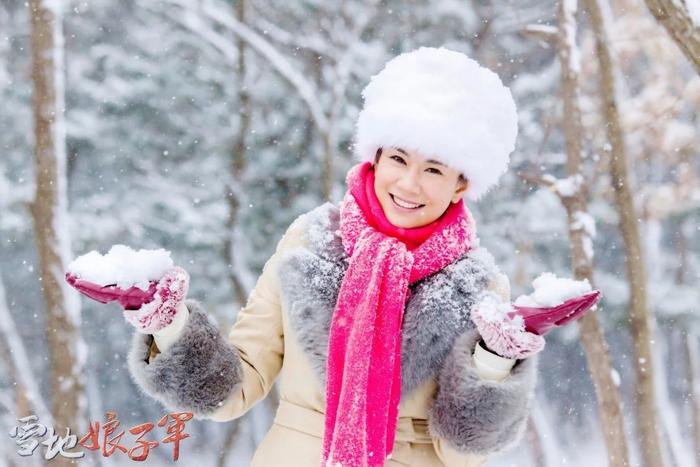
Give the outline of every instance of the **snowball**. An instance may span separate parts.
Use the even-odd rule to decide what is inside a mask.
[[[498,323],[499,327],[512,329],[521,331],[525,329],[525,324],[522,316],[516,315],[509,318],[507,314],[513,310],[509,303],[504,303],[491,296],[486,296],[479,304],[479,317],[486,323]]]
[[[536,308],[541,306],[541,305],[534,301],[534,299],[529,295],[521,295],[515,300],[514,304],[519,306],[530,307]]]
[[[534,307],[552,307],[560,304],[569,299],[586,294],[592,290],[591,286],[587,279],[580,281],[564,278],[558,278],[553,273],[545,272],[536,278],[533,282],[534,292],[528,295],[522,295],[515,300],[514,304],[519,306]]]
[[[149,281],[154,280],[158,281],[173,264],[169,251],[162,249],[149,250],[143,249],[136,251],[125,245],[114,245],[105,256],[94,250],[77,258],[68,265],[67,271],[79,278],[103,286],[116,284],[120,289],[126,289],[135,286],[145,291],[149,288]]]

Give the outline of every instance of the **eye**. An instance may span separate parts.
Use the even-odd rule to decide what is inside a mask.
[[[405,164],[405,162],[403,158],[397,155],[392,155],[390,158],[398,162],[399,163]]]
[[[427,171],[430,171],[430,173],[439,174],[437,175],[442,175],[442,173],[439,169],[435,168],[428,168]]]

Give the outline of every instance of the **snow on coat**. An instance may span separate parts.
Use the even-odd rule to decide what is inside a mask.
[[[323,427],[326,350],[331,317],[348,259],[338,234],[339,215],[338,206],[327,203],[296,219],[265,266],[246,306],[240,312],[226,340],[196,300],[186,300],[190,316],[181,337],[163,353],[159,353],[151,336],[135,332],[128,360],[130,374],[141,390],[170,409],[194,411],[196,417],[224,421],[240,417],[268,393],[279,375],[280,404],[272,427],[257,449],[252,462],[253,467],[279,465],[298,467],[316,467],[320,464]],[[402,392],[393,457],[385,465],[446,466],[481,466],[489,455],[509,448],[521,440],[536,385],[537,356],[518,361],[507,378],[499,382],[481,378],[475,368],[472,356],[479,336],[468,314],[485,293],[496,291],[504,300],[510,300],[507,281],[484,248],[476,248],[440,271],[411,285],[402,327]]]

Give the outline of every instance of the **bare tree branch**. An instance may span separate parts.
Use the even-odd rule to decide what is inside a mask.
[[[700,28],[699,19],[693,19],[689,10],[688,4],[686,0],[644,0],[649,10],[659,23],[664,27],[694,68],[696,72],[700,75]],[[700,16],[700,11],[696,13]]]
[[[627,165],[627,152],[621,120],[615,75],[617,70],[609,43],[609,6],[605,0],[586,0],[587,10],[589,14],[594,35],[600,72],[601,105],[605,123],[606,135],[611,147],[610,160],[611,181],[625,250],[625,263],[630,293],[629,319],[633,342],[637,380],[635,385],[637,425],[644,466],[664,467],[661,439],[658,430],[659,425],[654,384],[654,368],[650,344],[652,337],[649,311],[647,301],[646,272],[635,206],[633,200]]]
[[[179,7],[181,12],[166,13],[169,17],[194,33],[201,35],[206,40],[212,39],[216,36],[211,27],[205,23],[200,13],[209,21],[222,26],[246,42],[249,47],[265,58],[274,70],[293,87],[308,109],[316,126],[321,133],[327,133],[328,119],[317,96],[318,90],[296,69],[294,65],[267,40],[247,26],[239,21],[227,10],[226,5],[217,6],[212,2],[203,2],[197,10],[193,9],[189,3],[181,0],[166,0],[166,3]],[[233,44],[219,47],[221,41],[211,44],[217,46],[233,63],[237,53]],[[145,8],[152,8],[152,4],[142,1],[141,5]],[[202,31],[208,31],[206,35],[202,35]]]
[[[557,192],[567,212],[569,231],[572,270],[576,280],[587,280],[594,285],[593,262],[593,237],[594,233],[592,219],[588,213],[586,184],[582,172],[584,146],[580,94],[580,56],[577,43],[576,2],[561,0],[559,6],[559,21],[558,54],[561,65],[561,85],[564,104],[563,115],[567,157],[566,179],[552,181],[552,185]],[[585,352],[598,403],[598,413],[610,467],[625,467],[629,465],[629,455],[619,391],[613,377],[614,369],[610,360],[608,345],[596,313],[589,313],[578,321],[582,346]],[[588,226],[584,219],[591,219]]]

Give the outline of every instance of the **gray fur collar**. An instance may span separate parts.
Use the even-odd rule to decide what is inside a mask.
[[[495,268],[492,256],[482,248],[476,248],[436,273],[421,280],[410,286],[411,292],[404,315],[402,331],[402,395],[408,393],[430,378],[436,376],[458,335],[474,327],[469,317],[470,309],[480,298],[487,286]],[[339,207],[330,203],[326,203],[299,218],[297,222],[302,223],[308,240],[307,245],[289,252],[280,261],[279,269],[282,297],[290,322],[320,381],[325,384],[326,352],[332,315],[340,287],[349,259],[343,248],[339,232]]]

